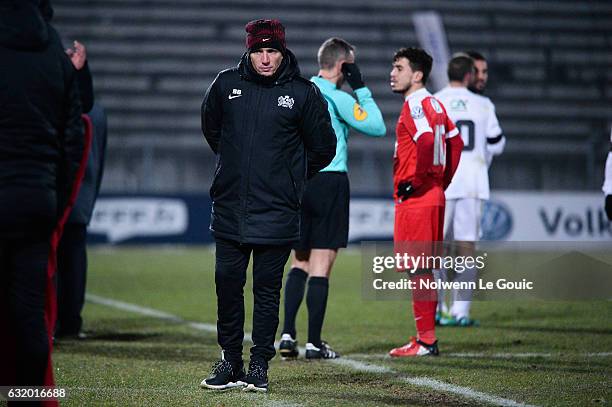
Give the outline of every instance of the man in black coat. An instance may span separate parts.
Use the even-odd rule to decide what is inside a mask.
[[[87,254],[86,250],[87,226],[91,219],[94,207],[99,191],[103,174],[107,136],[107,123],[105,111],[100,105],[94,102],[92,78],[88,65],[86,49],[84,45],[75,40],[73,47],[66,50],[76,71],[81,103],[84,111],[91,120],[93,125],[92,143],[88,156],[87,164],[80,190],[69,217],[64,227],[57,253],[57,285],[58,293],[57,297],[58,309],[55,338],[72,338],[83,339],[87,336],[82,331],[82,318],[81,314],[85,299],[87,268]]]
[[[86,334],[82,332],[82,318],[81,314],[84,307],[88,264],[87,255],[87,226],[91,219],[100,188],[103,175],[107,140],[107,119],[105,111],[96,101],[92,109],[87,114],[93,125],[93,136],[83,180],[74,206],[64,227],[57,254],[58,310],[55,338],[63,338],[86,339]]]
[[[45,289],[47,282],[47,265],[52,231],[69,198],[84,150],[84,140],[79,97],[74,70],[51,26],[45,22],[38,8],[38,1],[0,0],[0,108],[0,307],[2,314],[7,316],[8,332],[14,336],[16,349],[10,356],[14,358],[16,370],[11,372],[5,358],[7,349],[3,346],[0,367],[1,385],[19,385],[42,386],[49,354],[49,344],[44,313]]]
[[[202,128],[204,136],[217,157],[215,176],[210,191],[213,202],[211,227],[216,243],[215,281],[218,303],[218,342],[222,349],[222,360],[216,364],[210,376],[201,383],[203,387],[218,389],[246,386],[244,390],[267,391],[268,383],[267,374],[268,362],[275,354],[274,339],[278,323],[278,312],[283,270],[293,242],[299,239],[300,204],[306,176],[315,174],[330,163],[335,154],[336,140],[325,101],[314,84],[301,77],[295,56],[286,48],[284,26],[277,20],[257,20],[246,24],[246,51],[237,67],[220,72],[207,91],[202,107]],[[251,356],[248,374],[244,373],[242,357],[244,314],[243,288],[246,281],[246,270],[252,252],[254,307]]]

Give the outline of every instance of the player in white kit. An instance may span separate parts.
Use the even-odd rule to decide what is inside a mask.
[[[505,138],[495,113],[495,107],[489,98],[469,91],[467,86],[486,83],[475,69],[475,62],[469,55],[463,53],[454,55],[448,65],[449,85],[434,95],[443,103],[449,116],[455,123],[463,139],[464,145],[457,171],[445,194],[447,199],[445,212],[444,237],[445,241],[454,240],[456,244],[456,256],[473,256],[475,252],[475,244],[480,238],[480,225],[483,202],[489,199],[489,184],[488,169],[493,156],[501,154],[505,145]],[[472,294],[471,290],[453,290],[450,308],[446,306],[443,292],[439,301],[439,324],[451,326],[471,326],[478,323],[469,316]],[[467,282],[476,280],[476,268],[472,267],[454,275],[453,281]],[[448,271],[440,270],[440,278],[446,281]]]
[[[612,221],[612,132],[611,130],[610,141],[610,150],[607,157],[605,168],[605,173],[604,184],[602,188],[605,195],[605,209],[608,219],[608,220]]]

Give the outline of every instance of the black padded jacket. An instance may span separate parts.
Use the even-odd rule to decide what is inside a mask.
[[[306,178],[327,166],[335,156],[336,140],[325,100],[313,83],[301,77],[295,56],[288,49],[274,77],[264,77],[256,73],[251,65],[248,52],[244,54],[237,67],[220,72],[208,89],[202,107],[202,131],[208,143],[217,156],[216,170],[210,192],[212,200],[211,230],[215,236],[247,244],[288,244],[298,239],[300,231],[299,219],[301,200]]]
[[[30,1],[14,2],[0,2],[0,216],[1,234],[11,236],[32,227],[53,225],[68,199],[84,150],[84,141],[81,108],[74,69],[60,42],[58,33],[42,17],[35,3]]]

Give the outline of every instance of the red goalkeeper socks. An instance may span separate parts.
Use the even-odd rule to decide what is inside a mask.
[[[413,311],[415,319],[417,334],[417,338],[423,342],[428,344],[432,344],[436,341],[435,328],[435,316],[437,305],[437,290],[431,288],[429,289],[421,286],[421,281],[434,282],[433,274],[431,273],[421,274],[412,277],[411,280],[415,282],[415,288],[413,291]]]

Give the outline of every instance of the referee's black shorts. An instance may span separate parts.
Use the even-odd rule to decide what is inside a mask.
[[[294,245],[294,249],[302,251],[313,249],[335,249],[347,247],[348,239],[349,217],[349,205],[350,193],[348,176],[346,172],[336,172],[326,171],[318,173],[307,182],[302,201],[300,240]]]

